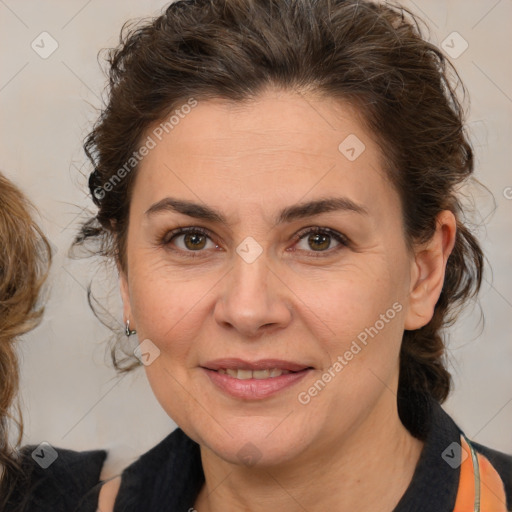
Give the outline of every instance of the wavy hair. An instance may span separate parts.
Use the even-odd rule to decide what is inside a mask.
[[[40,292],[46,278],[51,260],[51,248],[45,236],[32,217],[33,208],[19,189],[0,173],[0,472],[0,511],[4,509],[17,481],[22,477],[21,462],[16,449],[21,442],[23,431],[23,422],[19,405],[14,406],[19,383],[19,371],[15,344],[18,338],[38,325],[44,310],[40,303]],[[17,438],[13,446],[8,430],[11,425],[17,427]]]

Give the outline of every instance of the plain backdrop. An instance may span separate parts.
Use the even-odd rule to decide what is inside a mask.
[[[103,476],[113,475],[163,438],[176,427],[154,398],[143,369],[119,379],[109,363],[106,341],[111,333],[90,313],[85,290],[97,267],[93,260],[70,261],[66,253],[79,225],[94,211],[85,182],[91,170],[82,150],[82,141],[96,118],[106,80],[96,59],[100,49],[115,46],[124,20],[157,15],[168,2],[124,0],[61,0],[0,0],[0,169],[26,192],[40,211],[39,221],[57,251],[49,282],[51,291],[43,323],[20,342],[22,380],[21,391],[25,430],[24,443],[48,442],[55,446],[80,450],[102,448],[110,450]],[[402,3],[429,23],[432,42],[451,51],[454,62],[470,94],[468,126],[476,151],[476,176],[486,188],[477,187],[472,190],[477,208],[475,223],[486,223],[478,232],[489,262],[479,303],[467,311],[449,335],[449,355],[455,388],[445,407],[472,440],[512,454],[512,350],[511,335],[512,299],[512,193],[511,152],[512,74],[510,44],[512,4],[509,0],[416,0]],[[109,302],[109,311],[120,323],[122,319],[114,274],[108,285],[114,292],[114,300]]]

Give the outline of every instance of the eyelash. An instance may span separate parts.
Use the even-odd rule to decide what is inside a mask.
[[[340,233],[329,228],[311,227],[313,228],[305,228],[293,236],[293,240],[297,243],[306,237],[311,234],[322,234],[330,236],[340,243],[338,247],[324,251],[307,251],[314,257],[326,257],[350,245],[349,239]],[[167,248],[170,247],[172,241],[180,235],[191,233],[200,234],[207,237],[215,243],[212,239],[211,233],[206,229],[199,227],[187,227],[176,229],[168,232],[160,239],[160,244]],[[201,250],[195,251],[185,251],[181,249],[171,249],[181,256],[187,258],[193,258],[204,257],[199,253],[206,252]]]

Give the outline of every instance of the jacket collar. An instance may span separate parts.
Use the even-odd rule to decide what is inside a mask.
[[[450,449],[453,442],[460,444],[460,437],[461,431],[458,427],[437,401],[431,399],[429,405],[429,413],[422,429],[424,433],[424,446],[411,481],[408,487],[393,512],[431,512],[450,511],[454,509],[459,483],[460,451]]]

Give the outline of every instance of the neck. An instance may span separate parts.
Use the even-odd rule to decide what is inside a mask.
[[[329,509],[344,512],[359,510],[371,510],[375,512],[391,512],[395,507],[409,485],[424,444],[412,436],[402,424],[399,419],[395,401],[390,405],[389,401],[380,405],[352,432],[321,447],[303,454],[300,461],[294,460],[285,465],[262,468],[248,468],[227,463],[212,452],[201,447],[202,464],[206,482],[195,503],[195,508],[201,512],[237,512],[241,510],[255,512],[267,512],[270,508],[285,512],[322,511]]]

